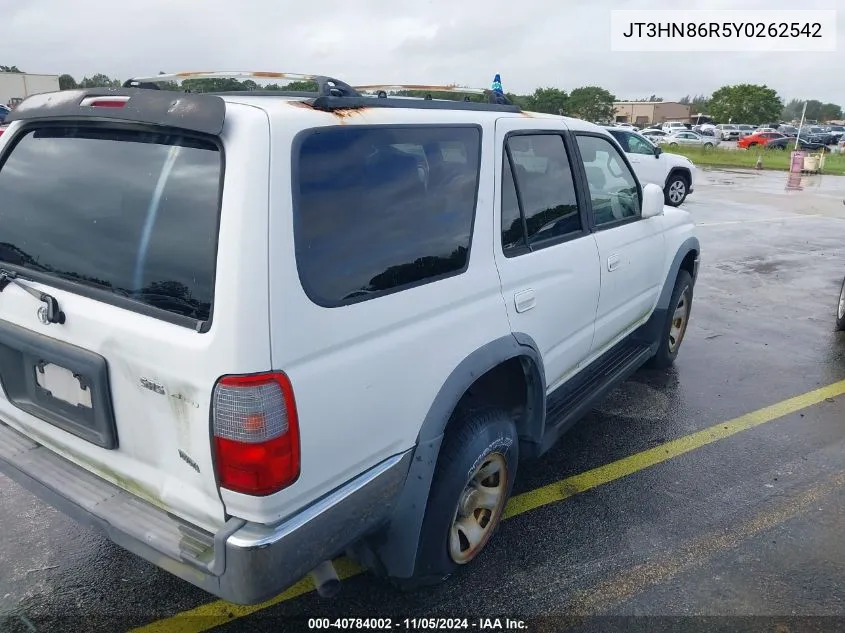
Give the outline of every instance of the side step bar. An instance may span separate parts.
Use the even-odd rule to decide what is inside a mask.
[[[654,353],[654,346],[642,344],[629,340],[616,346],[601,357],[572,381],[563,385],[547,397],[546,410],[546,431],[541,444],[537,448],[536,454],[540,455],[550,449],[565,432],[594,408],[611,390],[625,380],[647,361]]]

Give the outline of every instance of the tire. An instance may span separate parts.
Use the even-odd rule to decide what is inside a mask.
[[[495,409],[473,411],[453,421],[446,433],[439,455],[419,538],[416,570],[413,578],[400,581],[399,586],[405,590],[438,583],[444,580],[477,557],[489,541],[499,524],[504,508],[511,493],[518,463],[518,436],[515,424],[503,411]],[[471,525],[481,525],[482,537],[471,547],[461,552],[470,542],[465,532],[455,528],[462,510],[466,513],[482,497],[471,492],[486,487],[493,491],[493,486],[471,486],[475,477],[477,484],[498,482],[495,508],[489,511],[478,508],[462,520]],[[497,479],[492,475],[479,483],[478,472],[488,468],[497,468]]]
[[[676,279],[674,288],[671,297],[665,323],[660,332],[660,339],[657,353],[648,361],[648,366],[655,369],[665,369],[672,366],[677,356],[689,322],[693,295],[692,277],[686,270],[680,270]],[[680,310],[684,310],[682,314],[678,316]]]
[[[714,145],[712,143],[706,142],[703,145],[704,150],[707,151],[713,149]]]
[[[670,144],[669,142],[669,147],[676,148],[678,147],[678,143],[672,142]]]
[[[754,142],[753,142],[748,145],[748,149],[754,148],[754,147],[758,146],[758,143]]]
[[[838,304],[836,324],[836,331],[845,331],[845,279],[843,282],[840,292]]]
[[[689,183],[687,177],[680,173],[672,173],[669,177],[664,188],[664,196],[665,204],[673,207],[677,207],[681,205],[687,197],[689,190]]]

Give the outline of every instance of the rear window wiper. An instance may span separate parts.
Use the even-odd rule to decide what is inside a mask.
[[[19,279],[16,272],[0,268],[0,293],[11,283],[13,283],[32,296],[45,304],[38,311],[38,317],[44,324],[53,323],[64,324],[66,319],[65,313],[61,310],[58,302],[56,298],[49,294],[42,292],[31,287]]]

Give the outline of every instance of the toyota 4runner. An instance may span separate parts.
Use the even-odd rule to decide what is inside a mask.
[[[542,455],[609,390],[645,363],[662,369],[674,362],[688,325],[700,245],[687,212],[665,207],[660,187],[641,184],[624,153],[604,129],[582,121],[521,111],[492,92],[489,103],[391,97],[318,76],[319,92],[202,94],[153,89],[163,75],[115,89],[74,90],[31,96],[14,111],[0,145],[0,469],[35,494],[154,564],[231,602],[256,604],[312,572],[323,590],[337,585],[330,560],[345,551],[381,575],[412,585],[443,579],[479,554],[500,521],[521,462]]]

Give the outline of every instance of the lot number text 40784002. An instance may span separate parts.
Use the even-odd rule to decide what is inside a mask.
[[[506,618],[406,618],[402,619],[382,618],[310,618],[307,625],[310,630],[329,630],[333,629],[352,630],[395,630],[418,631],[474,630],[486,633],[493,633],[501,631],[514,631],[527,630],[527,625],[523,620]]]

